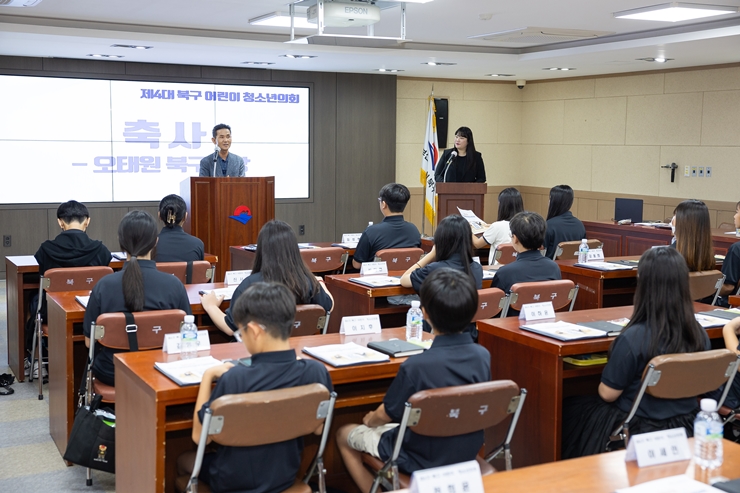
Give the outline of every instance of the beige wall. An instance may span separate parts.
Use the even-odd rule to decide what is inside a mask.
[[[521,91],[511,82],[480,82],[398,79],[396,179],[410,187],[418,187],[421,145],[425,132],[426,100],[434,83],[434,96],[450,98],[450,133],[463,124],[473,129],[477,149],[483,153],[490,187],[486,203],[486,220],[495,215],[495,194],[504,186],[521,186],[530,190],[525,197],[526,206],[535,210],[542,209],[541,191],[560,183],[567,183],[576,190],[578,199],[574,211],[585,219],[610,219],[613,213],[614,196],[640,197],[645,200],[645,218],[660,219],[683,198],[696,198],[708,201],[715,225],[730,219],[740,193],[740,67],[717,68],[529,83]],[[686,166],[712,166],[712,178],[684,178],[682,169]],[[659,167],[672,162],[679,164],[675,183],[670,183],[670,171]],[[409,211],[411,220],[422,214]]]

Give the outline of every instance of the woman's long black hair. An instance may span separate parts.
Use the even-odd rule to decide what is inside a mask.
[[[435,261],[443,261],[448,259],[453,255],[458,254],[466,274],[472,277],[470,266],[473,251],[472,244],[472,231],[467,220],[459,215],[451,215],[444,218],[439,224],[434,235],[434,240],[436,255]]]
[[[135,210],[127,213],[121,221],[118,228],[118,237],[120,248],[131,256],[123,271],[122,284],[124,301],[128,311],[133,312],[143,311],[144,306],[144,286],[142,273],[138,261],[138,257],[145,255],[153,250],[157,242],[158,236],[156,220],[146,211]]]
[[[548,211],[546,220],[559,216],[567,212],[571,209],[574,199],[574,191],[569,185],[557,185],[550,190]]]

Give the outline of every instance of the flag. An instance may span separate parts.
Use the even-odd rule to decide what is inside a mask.
[[[424,214],[431,224],[434,224],[434,219],[436,211],[434,170],[439,157],[436,123],[436,111],[433,96],[429,96],[429,109],[427,121],[425,137],[422,154],[422,160],[420,178],[425,187]]]

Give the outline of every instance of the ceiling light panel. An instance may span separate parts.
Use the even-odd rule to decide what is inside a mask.
[[[283,12],[272,12],[267,14],[250,19],[248,24],[259,26],[277,27],[290,28],[291,22],[290,14]],[[296,12],[294,16],[294,28],[311,29],[316,29],[316,25],[308,22],[306,15]]]
[[[679,2],[670,2],[646,7],[618,12],[613,13],[613,17],[622,19],[643,20],[669,22],[677,22],[702,18],[721,15],[733,14],[738,12],[738,7],[717,5],[709,5]]]

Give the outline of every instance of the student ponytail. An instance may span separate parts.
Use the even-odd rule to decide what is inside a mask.
[[[159,216],[167,228],[172,228],[179,225],[183,220],[187,212],[187,207],[185,201],[179,196],[175,194],[172,194],[165,197],[160,201],[159,208]]]
[[[142,272],[137,257],[145,255],[153,250],[157,241],[157,228],[156,221],[148,212],[135,210],[126,214],[119,225],[118,232],[118,238],[121,249],[129,254],[130,258],[123,271],[122,283],[124,300],[127,310],[131,312],[143,311],[144,305],[144,285]]]

